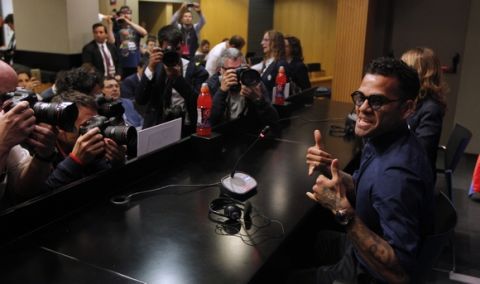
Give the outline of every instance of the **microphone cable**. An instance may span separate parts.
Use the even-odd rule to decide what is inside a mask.
[[[252,206],[252,212],[255,213],[251,215],[251,223],[247,229],[245,222],[238,220],[232,223],[226,224],[216,224],[215,229],[215,234],[226,236],[232,236],[240,238],[243,243],[250,246],[255,246],[273,240],[279,240],[284,238],[285,234],[285,230],[283,224],[278,220],[269,218],[258,210],[256,207]],[[269,227],[275,224],[278,228],[272,227],[272,229],[278,232],[263,232]]]
[[[115,205],[126,205],[130,203],[134,199],[141,195],[151,194],[159,192],[171,188],[193,188],[204,189],[220,185],[220,182],[214,182],[216,183],[202,184],[174,184],[166,185],[161,187],[155,188],[139,191],[125,195],[118,195],[111,198],[110,202]],[[178,194],[189,193],[197,190],[191,190],[184,192],[176,192],[175,194],[180,195]]]

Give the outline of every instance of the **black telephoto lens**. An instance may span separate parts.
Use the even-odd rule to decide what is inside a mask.
[[[48,103],[36,102],[33,108],[37,122],[41,122],[49,124],[58,126],[63,130],[70,132],[74,130],[74,124],[78,116],[78,109],[75,103],[71,102],[53,103]]]
[[[137,140],[137,132],[135,128],[131,126],[107,126],[104,131],[104,133],[105,137],[109,138],[115,141],[117,144],[122,145],[127,145],[127,148],[136,148]]]

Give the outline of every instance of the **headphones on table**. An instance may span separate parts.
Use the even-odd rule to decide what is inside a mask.
[[[251,218],[252,206],[248,201],[244,203],[232,198],[228,197],[220,197],[211,201],[209,205],[209,219],[213,222],[218,224],[222,227],[224,231],[230,234],[235,234],[239,232],[241,228],[242,224],[244,224],[246,230],[250,229],[252,222]]]

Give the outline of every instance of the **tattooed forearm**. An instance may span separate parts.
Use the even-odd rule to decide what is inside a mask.
[[[322,190],[323,191],[322,194],[324,199],[322,200],[323,206],[332,210],[334,210],[336,207],[337,203],[337,199],[338,199],[334,191],[329,188],[325,187],[323,187]]]
[[[357,250],[372,269],[382,276],[390,283],[409,283],[409,277],[401,266],[392,247],[383,239],[367,228],[359,218],[355,217],[348,229],[348,235],[352,241]]]

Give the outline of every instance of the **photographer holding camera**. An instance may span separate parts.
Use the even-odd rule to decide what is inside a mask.
[[[174,13],[171,20],[171,24],[174,25],[182,32],[183,38],[181,49],[181,55],[185,58],[193,60],[195,53],[199,46],[199,37],[200,31],[206,22],[205,18],[201,12],[200,5],[199,3],[191,3],[183,2],[179,10]],[[197,13],[199,17],[199,21],[193,25],[192,9]]]
[[[78,108],[78,116],[74,124],[76,129],[72,132],[68,132],[61,129],[58,130],[57,145],[58,154],[54,162],[55,168],[46,181],[49,188],[57,188],[92,174],[124,163],[126,150],[124,146],[116,143],[113,139],[107,138],[102,133],[100,124],[89,127],[92,122],[96,122],[95,118],[98,117],[97,106],[94,97],[75,91],[54,97],[53,102],[75,102]],[[81,133],[82,128],[86,129],[84,134]]]
[[[183,117],[183,126],[182,133],[184,136],[194,132],[197,119],[196,103],[201,84],[208,79],[208,73],[201,65],[197,66],[194,61],[189,61],[180,57],[180,48],[182,41],[182,33],[174,25],[168,25],[161,28],[158,33],[160,47],[150,56],[148,65],[145,69],[140,82],[140,86],[136,90],[136,102],[140,105],[147,105],[144,120],[144,128],[156,125],[160,123],[180,117]]]
[[[19,200],[33,196],[41,192],[42,188],[41,186],[48,176],[51,169],[51,159],[54,154],[54,146],[56,134],[55,130],[51,125],[43,123],[35,124],[34,110],[29,107],[29,103],[25,101],[14,103],[10,100],[1,103],[0,118],[0,200],[3,196],[6,188],[12,200]],[[17,83],[17,73],[7,64],[0,60],[0,94],[3,98],[7,93],[15,91]],[[19,145],[21,143],[27,143],[31,148],[34,153],[33,157],[25,148]]]
[[[246,62],[241,52],[235,48],[228,48],[222,54],[218,63],[220,69],[219,73],[214,74],[207,82],[211,91],[214,95],[211,116],[211,124],[215,125],[242,117],[246,118],[248,128],[260,129],[269,124],[274,134],[278,134],[280,128],[278,114],[271,104],[269,94],[262,82],[259,73],[255,70],[246,67]]]
[[[122,67],[122,79],[136,72],[137,64],[141,57],[140,48],[140,39],[147,35],[147,31],[141,26],[132,21],[132,12],[129,6],[122,6],[116,16],[115,41],[120,54],[120,64]]]

